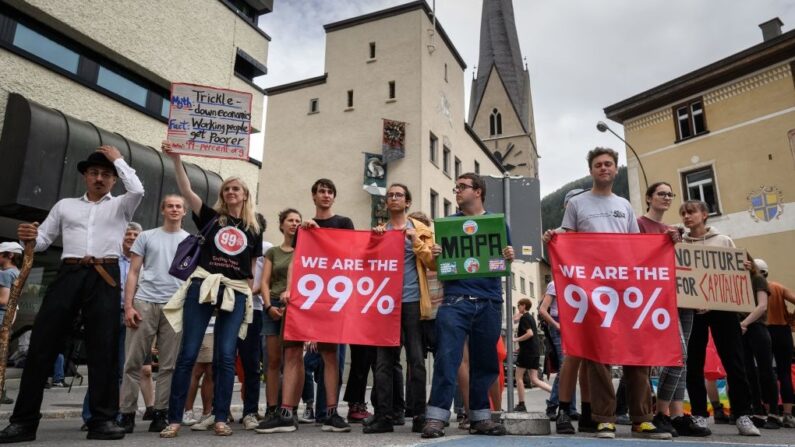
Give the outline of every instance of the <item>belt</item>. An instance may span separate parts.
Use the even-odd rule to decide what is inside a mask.
[[[92,265],[97,272],[108,285],[115,288],[118,284],[105,269],[102,264],[111,265],[118,265],[118,258],[97,258],[89,256],[81,258],[65,258],[61,261],[66,265]]]

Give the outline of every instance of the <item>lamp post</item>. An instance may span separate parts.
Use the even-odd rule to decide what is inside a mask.
[[[603,121],[599,121],[596,126],[597,130],[603,133],[608,131],[623,142],[631,151],[635,157],[640,167],[643,176],[645,188],[648,188],[648,183],[646,174],[642,163],[637,153],[631,145],[623,138],[606,125]]]

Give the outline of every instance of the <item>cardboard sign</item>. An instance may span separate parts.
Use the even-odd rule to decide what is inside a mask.
[[[671,239],[665,234],[566,233],[555,235],[548,245],[557,296],[564,353],[606,364],[630,365],[682,366],[683,359],[679,336],[679,328],[674,276],[675,266]]]
[[[435,237],[436,243],[442,247],[442,253],[437,260],[437,272],[439,280],[462,279],[481,277],[488,277],[507,276],[510,272],[509,263],[503,258],[502,251],[508,244],[505,222],[503,214],[487,214],[478,216],[458,216],[439,219],[434,220]]]
[[[171,90],[171,99],[167,139],[172,145],[176,153],[187,155],[231,159],[248,159],[249,141],[251,126],[252,94],[249,93],[185,83],[173,83]]]
[[[745,268],[743,262],[746,258],[745,249],[715,247],[681,243],[676,245],[676,278],[678,306],[684,308],[718,310],[741,312],[751,312],[755,307],[750,274]]]
[[[401,303],[403,284],[404,236],[401,231],[388,231],[381,235],[369,230],[361,231],[317,228],[308,230],[299,230],[300,235],[293,258],[289,300],[284,331],[285,340],[310,341],[377,346],[400,346]]]

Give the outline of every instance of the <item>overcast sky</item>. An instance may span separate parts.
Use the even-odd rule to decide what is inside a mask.
[[[761,42],[763,37],[757,25],[774,17],[782,18],[785,33],[795,27],[795,0],[514,0],[514,11],[521,49],[529,65],[540,160],[540,176],[542,196],[587,173],[586,151],[597,145],[614,147],[622,153],[620,164],[625,164],[623,144],[611,135],[598,133],[595,123],[604,119],[602,108]],[[268,87],[324,74],[325,24],[404,3],[408,0],[275,0],[273,12],[260,18],[260,25],[273,39],[269,45],[268,72],[259,83]],[[481,0],[436,0],[437,17],[468,66],[464,79],[470,79],[478,59]],[[251,156],[262,158],[262,138],[261,134],[252,138]],[[607,123],[622,136],[623,128],[614,122]],[[571,160],[584,160],[572,169]]]

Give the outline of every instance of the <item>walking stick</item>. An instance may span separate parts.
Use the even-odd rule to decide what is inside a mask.
[[[11,327],[14,321],[17,308],[17,303],[33,264],[35,241],[25,241],[23,264],[19,274],[12,286],[5,316],[0,329],[0,390],[5,390],[6,368],[9,346],[9,339]]]

